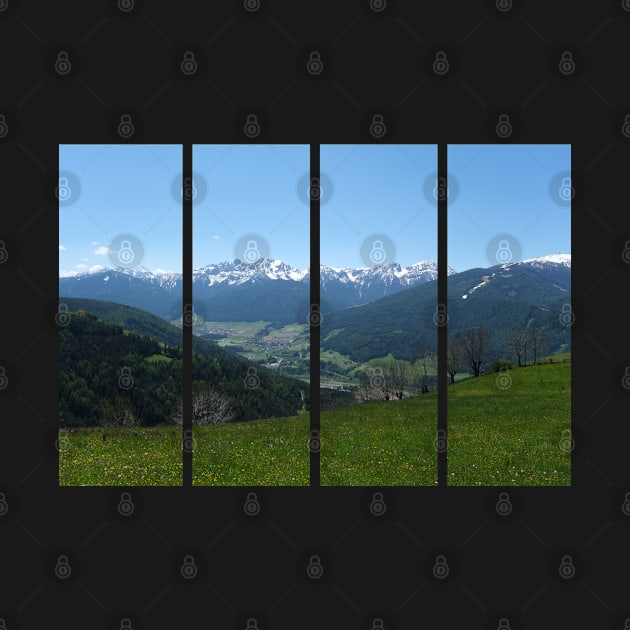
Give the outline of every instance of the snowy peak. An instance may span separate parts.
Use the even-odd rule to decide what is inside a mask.
[[[560,265],[571,268],[571,254],[560,254],[554,254],[541,257],[524,260],[516,264],[529,264],[529,265],[542,267],[547,264]]]

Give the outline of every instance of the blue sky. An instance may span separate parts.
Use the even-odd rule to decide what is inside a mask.
[[[558,196],[563,177],[571,173],[571,156],[570,145],[448,145],[448,172],[453,181],[453,199],[449,185],[448,264],[457,271],[475,267],[490,267],[486,249],[496,239],[507,241],[508,247],[514,254],[512,261],[560,253],[571,254],[571,203]]]
[[[181,147],[177,145],[59,145],[59,167],[72,192],[68,200],[60,203],[59,270],[63,274],[113,266],[107,255],[108,245],[120,235],[129,234],[140,241],[145,252],[140,264],[150,269],[164,269],[181,273]],[[321,145],[321,263],[338,267],[366,266],[378,260],[394,260],[404,265],[437,257],[436,230],[436,202],[430,187],[436,173],[436,145]],[[498,242],[508,240],[515,259],[570,252],[570,203],[557,196],[564,175],[570,174],[570,145],[450,145],[448,153],[449,183],[448,264],[456,270],[490,266],[488,251]],[[301,269],[309,267],[309,145],[198,145],[194,147],[195,194],[193,255],[195,267],[243,256],[244,243],[258,238],[262,252]],[[370,258],[378,241],[381,258]]]
[[[365,257],[366,239],[375,239],[381,235],[386,237],[383,247],[387,255],[383,255],[385,262],[394,261],[406,266],[425,259],[437,260],[437,231],[436,200],[425,191],[427,180],[434,180],[437,163],[437,149],[435,145],[321,145],[320,166],[322,174],[322,195],[325,196],[324,175],[328,177],[332,186],[332,194],[321,205],[321,263],[335,267],[365,267],[371,264]]]
[[[193,169],[196,187],[193,222],[193,264],[195,268],[222,261],[230,261],[236,258],[244,259],[242,243],[254,240],[261,255],[281,260],[297,268],[304,269],[310,266],[310,228],[308,192],[310,150],[308,145],[194,145],[193,150]]]
[[[181,202],[174,198],[171,191],[172,182],[179,174],[181,179],[182,154],[180,145],[59,145],[59,163],[60,177],[66,174],[71,191],[67,204],[59,203],[59,273],[86,271],[97,266],[114,267],[107,255],[109,244],[120,235],[131,234],[142,243],[144,255],[139,264],[150,269],[164,269],[177,272],[182,272],[182,219]]]

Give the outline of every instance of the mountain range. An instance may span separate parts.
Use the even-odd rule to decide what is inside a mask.
[[[337,351],[360,362],[389,354],[411,358],[420,347],[436,346],[437,268],[433,261],[423,261],[406,267],[393,263],[370,268],[338,268],[322,266],[320,270],[322,323],[321,349]],[[495,356],[510,356],[507,337],[509,329],[526,326],[544,327],[547,352],[564,352],[570,349],[570,327],[563,325],[561,315],[570,315],[571,293],[571,254],[556,254],[542,257],[459,272],[448,269],[448,336],[455,336],[468,326],[481,324],[492,332]],[[208,321],[268,321],[283,324],[297,322],[307,323],[310,275],[308,270],[298,270],[279,260],[261,259],[253,264],[237,260],[210,265],[193,270],[193,289],[195,313]],[[182,275],[139,268],[128,270],[118,268],[59,278],[59,293],[62,298],[78,297],[109,301],[136,307],[170,321],[180,317]]]
[[[510,351],[507,336],[510,329],[528,326],[543,327],[547,353],[570,351],[571,336],[570,327],[563,324],[571,314],[571,255],[557,254],[518,262],[468,270],[449,276],[447,285],[449,338],[456,336],[469,326],[483,325],[491,335],[494,357],[510,357]],[[325,350],[335,350],[357,361],[364,361],[391,353],[398,357],[412,359],[421,347],[436,347],[436,323],[437,283],[432,280],[369,304],[322,314],[321,347]]]
[[[262,258],[251,264],[237,259],[193,269],[193,294],[196,313],[209,321],[251,321],[262,320],[286,323],[303,320],[308,310],[310,279],[309,270],[299,270],[279,260]],[[121,267],[63,276],[59,280],[59,296],[78,297],[117,302],[142,309],[166,319],[176,319],[181,309],[182,275],[173,272],[151,271],[142,267],[127,269]],[[394,262],[368,268],[339,268],[322,265],[320,269],[320,289],[323,310],[335,310],[371,302],[437,278],[437,265],[434,261],[425,260],[406,267]],[[449,268],[449,274],[456,273]]]

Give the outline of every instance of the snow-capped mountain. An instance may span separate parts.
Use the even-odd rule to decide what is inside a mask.
[[[208,265],[193,270],[193,293],[196,313],[208,321],[236,321],[259,320],[287,322],[302,321],[309,302],[310,274],[308,269],[300,270],[279,260],[261,259],[250,264],[237,259]],[[160,270],[151,271],[143,267],[132,268],[103,269],[59,278],[59,296],[106,300],[134,306],[168,319],[175,318],[180,309],[182,284],[181,274]],[[340,268],[322,265],[320,269],[320,291],[323,309],[329,311],[370,303],[437,278],[437,263],[424,260],[406,267],[394,262],[372,267]],[[571,255],[556,254],[497,266],[466,277],[477,277],[459,296],[465,299],[499,276],[506,283],[517,268],[530,268],[543,274],[553,284],[566,289],[566,278],[570,277]],[[448,274],[456,278],[461,276],[449,267]]]
[[[309,300],[310,273],[308,269],[299,270],[282,261],[262,258],[251,264],[238,259],[212,264],[193,270],[193,292],[196,311],[206,319],[217,321],[256,319],[276,321],[295,321],[301,319],[300,311]],[[93,298],[118,302],[144,309],[163,317],[170,317],[177,307],[182,285],[182,274],[159,270],[151,271],[143,267],[127,269],[121,267],[116,269],[100,269],[86,273],[63,274],[59,281],[60,296]],[[425,260],[406,267],[394,262],[374,267],[338,268],[322,265],[320,271],[321,298],[328,310],[368,303],[412,286],[437,278],[437,265],[434,261]]]
[[[448,335],[456,336],[469,326],[482,325],[490,332],[497,358],[511,356],[506,334],[510,329],[529,326],[542,328],[548,353],[569,351],[571,343],[571,329],[565,323],[571,312],[571,255],[557,254],[484,268],[474,268],[449,276],[447,286]],[[436,342],[436,284],[423,283],[369,304],[336,311],[324,320],[321,331],[322,348],[348,354],[358,362],[392,353],[397,356],[413,358],[413,353],[420,347],[434,347]]]

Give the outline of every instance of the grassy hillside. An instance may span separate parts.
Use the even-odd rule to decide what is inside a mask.
[[[497,374],[462,381],[449,388],[448,407],[448,480],[451,485],[571,485],[571,459],[569,451],[562,449],[571,427],[571,362],[566,362],[517,368],[510,371],[511,385],[506,390],[497,387]]]
[[[448,485],[570,485],[570,453],[559,446],[570,426],[570,362],[512,369],[509,373],[512,385],[505,390],[497,386],[497,373],[460,381],[448,389]],[[321,414],[322,451],[321,456],[321,485],[436,485],[436,452],[433,445],[437,426],[437,397],[435,391],[423,396],[395,401],[370,403]]]
[[[503,390],[497,383],[498,374],[489,374],[456,383],[448,388],[449,431],[448,440],[448,485],[558,486],[571,484],[571,455],[566,446],[570,428],[570,362],[555,363],[511,369],[511,385]],[[437,485],[437,455],[434,445],[437,422],[437,397],[435,391],[424,396],[388,402],[367,403],[321,413],[321,485]],[[193,484],[197,485],[309,485],[308,415],[194,428]],[[181,429],[174,427],[141,427],[130,429],[84,429],[63,433],[60,455],[60,485],[179,485],[181,481]]]

